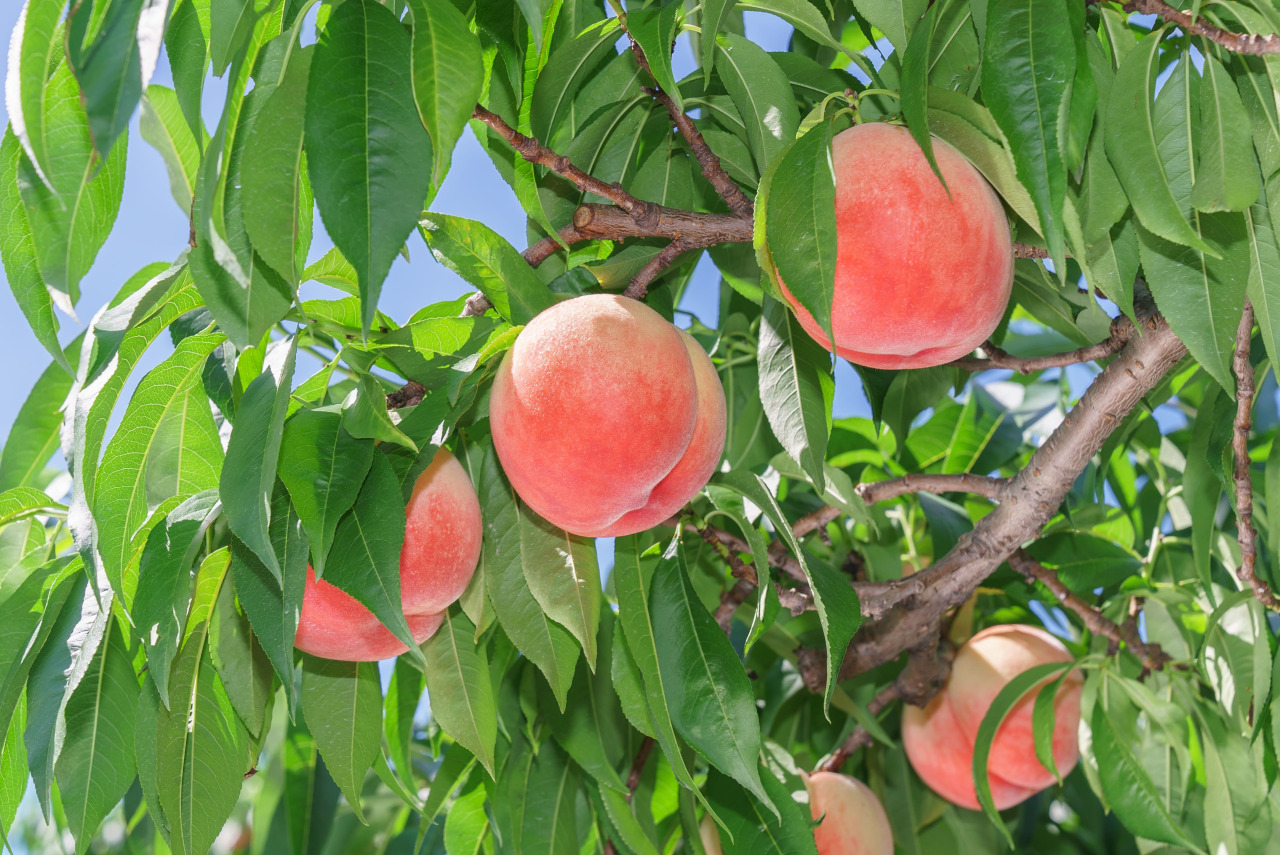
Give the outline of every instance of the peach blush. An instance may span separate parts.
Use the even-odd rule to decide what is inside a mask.
[[[316,579],[313,569],[309,567],[302,609],[294,645],[304,652],[323,658],[346,661],[378,661],[394,657],[406,652],[408,648],[366,608],[352,597],[326,581]],[[442,613],[406,615],[413,638],[419,645],[434,634],[444,619]]]
[[[837,253],[832,313],[834,352],[854,363],[872,368],[895,369],[936,366],[968,354],[989,337],[1000,321],[1009,300],[1013,276],[1013,254],[1008,221],[998,197],[979,172],[957,151],[943,140],[933,139],[934,156],[948,185],[945,189],[907,129],[883,123],[864,123],[844,131],[833,139],[832,154],[836,180]],[[826,332],[783,285],[783,289],[803,328],[826,349],[833,350]]]
[[[814,820],[823,819],[813,831],[819,855],[894,855],[894,843],[890,823],[881,803],[872,790],[863,782],[848,776],[831,772],[817,772],[807,777],[806,784],[810,800],[810,811]]]

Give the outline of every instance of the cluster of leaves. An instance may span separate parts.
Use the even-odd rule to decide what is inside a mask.
[[[124,838],[129,852],[207,852],[226,828],[249,827],[252,851],[564,853],[701,851],[697,823],[712,814],[733,852],[813,853],[801,778],[858,726],[877,740],[846,765],[882,795],[902,851],[999,851],[1008,840],[1036,852],[1270,851],[1280,703],[1272,694],[1274,630],[1233,576],[1240,555],[1229,525],[1232,342],[1246,292],[1257,310],[1265,352],[1253,452],[1261,463],[1262,567],[1280,555],[1280,423],[1273,404],[1280,256],[1267,205],[1280,165],[1280,59],[1236,57],[1166,27],[1135,24],[1117,7],[1052,0],[749,0],[631,5],[626,27],[650,61],[648,80],[615,17],[591,0],[134,0],[29,0],[11,47],[8,130],[0,147],[0,257],[19,305],[52,360],[20,411],[0,457],[0,826],[8,830],[30,784],[45,818],[84,851]],[[803,305],[828,324],[835,241],[826,145],[854,102],[860,120],[903,119],[929,153],[934,135],[965,153],[1006,201],[1018,239],[1045,246],[1054,262],[1019,261],[1009,315],[995,339],[1024,356],[1100,341],[1110,322],[1095,293],[1132,315],[1138,271],[1191,354],[1114,433],[1030,552],[1116,621],[1141,602],[1145,633],[1185,667],[1150,675],[1052,608],[1052,595],[1001,569],[951,625],[958,640],[975,624],[1051,621],[1087,670],[1081,764],[1057,789],[993,819],[946,805],[914,778],[896,735],[897,709],[877,720],[865,706],[900,663],[838,682],[839,662],[861,619],[852,580],[893,580],[941,558],[993,503],[919,495],[868,510],[852,485],[913,472],[1015,474],[1063,416],[1071,396],[1066,376],[973,382],[957,368],[861,373],[874,418],[832,419],[832,364],[778,298],[775,265]],[[619,539],[604,588],[593,544],[540,521],[509,488],[486,431],[488,381],[522,324],[558,298],[622,286],[662,249],[654,240],[596,241],[532,267],[487,226],[427,210],[477,101],[592,174],[648,201],[694,211],[725,210],[665,112],[641,87],[656,84],[686,110],[727,173],[756,200],[756,244],[711,247],[721,277],[718,325],[691,328],[716,363],[730,407],[725,466],[692,507],[693,519],[741,534],[761,584],[725,635],[710,617],[733,582],[722,555],[696,535],[664,529]],[[296,655],[292,645],[308,563],[408,641],[397,582],[406,490],[445,442],[465,464],[479,492],[485,527],[481,568],[437,634],[388,669]],[[54,308],[68,312],[120,209],[130,116],[141,105],[141,135],[165,157],[178,216],[191,221],[192,247],[140,270],[64,349]],[[436,258],[484,293],[493,310],[462,318],[463,301],[434,302],[400,322],[377,310],[383,279],[416,230]],[[554,233],[588,197],[475,122],[474,131],[527,213],[533,239]],[[796,616],[780,608],[768,559],[772,539],[800,566],[816,608]],[[1277,31],[1280,13],[1262,1],[1207,3],[1201,13],[1236,31]],[[742,34],[745,11],[769,13],[795,28],[789,51],[770,54]],[[648,303],[672,318],[698,258],[686,255],[651,286]],[[199,109],[208,72],[228,79],[226,101],[211,135]],[[842,517],[800,543],[789,523],[827,504]],[[669,59],[677,35],[689,39],[699,68],[678,81]],[[388,413],[385,395],[410,380],[425,392],[417,405]],[[308,265],[314,210],[337,248]],[[149,84],[162,37],[175,88]],[[121,400],[145,352],[171,349]],[[304,281],[335,288],[330,299],[298,299]],[[828,664],[815,676],[797,654],[817,649]],[[1188,425],[1161,435],[1155,412]],[[70,479],[48,465],[60,449]]]

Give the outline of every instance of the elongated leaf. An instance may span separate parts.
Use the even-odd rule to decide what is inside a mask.
[[[143,378],[121,421],[121,425],[107,447],[97,481],[93,506],[98,525],[98,547],[106,575],[127,609],[133,602],[133,591],[126,588],[124,576],[134,540],[152,508],[171,496],[188,496],[217,486],[222,459],[222,446],[200,383],[204,364],[211,351],[225,339],[219,334],[189,336],[178,345],[173,354]],[[167,479],[164,490],[155,489],[160,477]]]
[[[218,512],[216,490],[207,490],[196,495],[173,510],[151,533],[142,552],[137,582],[138,595],[132,602],[132,615],[139,640],[146,646],[148,666],[160,698],[166,708],[171,708],[169,689],[171,663],[178,652],[192,595],[192,568],[203,545],[204,534]]]
[[[56,765],[56,773],[65,814],[75,840],[77,853],[84,852],[101,823],[128,789],[135,775],[135,710],[139,686],[119,628],[112,627],[94,657],[82,681],[70,698],[66,710],[66,733],[62,752]]]
[[[618,754],[618,745],[625,739],[617,696],[612,689],[611,681],[614,622],[611,614],[606,616],[601,628],[601,647],[602,659],[594,676],[584,662],[579,666],[563,712],[545,710],[553,735],[578,765],[604,787],[624,795],[628,792],[614,765]]]
[[[303,657],[301,700],[310,730],[327,768],[361,822],[365,821],[360,795],[365,777],[379,751],[382,697],[376,664],[368,662],[343,662],[308,656]]]
[[[686,740],[715,766],[740,783],[778,816],[759,776],[760,731],[752,689],[740,660],[722,631],[700,603],[687,577],[682,553],[678,560],[664,559],[654,569],[649,610],[655,638],[663,639],[657,646],[657,662],[674,726]]]
[[[720,77],[743,121],[749,146],[755,159],[758,172],[762,173],[777,155],[793,140],[800,118],[789,80],[775,61],[759,46],[743,37],[732,33],[719,34],[720,50],[717,66]]]
[[[72,387],[73,379],[59,363],[53,362],[42,372],[17,414],[0,453],[0,491],[22,486],[34,486],[53,453],[59,447],[59,430],[63,421],[61,409]],[[71,361],[78,362],[81,339],[77,338],[66,350]]]
[[[244,225],[255,249],[267,263],[289,282],[297,282],[302,265],[297,246],[300,233],[308,233],[313,214],[311,201],[306,195],[303,150],[304,124],[308,82],[313,52],[312,48],[294,48],[289,54],[281,78],[254,116],[248,131],[242,170]]]
[[[201,106],[204,83],[209,62],[210,0],[176,0],[164,42],[180,109],[193,136],[203,136],[203,122],[201,116]]]
[[[241,400],[234,428],[227,446],[227,457],[219,487],[225,515],[233,532],[254,551],[278,581],[281,577],[281,570],[271,543],[269,531],[271,516],[270,507],[295,361],[297,340],[295,336],[286,347],[278,346],[270,353],[270,367],[250,383]]]
[[[531,765],[527,781],[527,788],[521,816],[522,822],[519,851],[535,855],[576,855],[580,848],[577,832],[576,807],[578,784],[578,769],[553,740],[546,740],[540,747]]]
[[[358,272],[364,329],[372,324],[382,284],[395,258],[417,222],[431,185],[432,143],[413,104],[403,97],[413,86],[410,37],[390,10],[371,0],[358,0],[336,7],[317,43],[306,99],[316,108],[307,111],[308,169],[327,233]]]
[[[1194,184],[1190,199],[1191,207],[1204,212],[1245,210],[1257,201],[1261,188],[1258,173],[1253,160],[1249,119],[1236,87],[1221,64],[1211,56],[1205,59],[1200,101],[1199,132],[1196,143],[1196,163]]]
[[[654,79],[660,89],[669,94],[678,107],[683,108],[679,90],[673,73],[671,56],[677,29],[677,16],[681,10],[679,4],[668,4],[664,6],[632,11],[627,17],[628,32],[644,52]]]
[[[420,117],[432,141],[432,185],[438,189],[447,174],[453,149],[460,138],[481,94],[484,78],[480,43],[468,26],[466,20],[452,4],[429,2],[425,0],[410,0],[409,5],[413,15],[412,67],[414,96]]]
[[[1280,247],[1271,218],[1268,189],[1259,200],[1243,213],[1249,249],[1250,268],[1246,291],[1255,312],[1266,351],[1274,365],[1280,357]],[[0,457],[0,472],[3,472],[3,457]]]
[[[1099,700],[1095,705],[1091,720],[1093,753],[1098,762],[1098,773],[1104,795],[1113,811],[1129,830],[1142,837],[1181,846],[1195,846],[1171,817],[1146,770],[1139,764],[1128,745],[1122,742],[1103,703]]]
[[[708,776],[708,796],[724,821],[724,826],[734,843],[733,852],[748,855],[813,855],[817,853],[807,808],[798,804],[780,781],[770,773],[762,775],[764,785],[781,814],[781,819],[727,776],[712,770]]]
[[[899,50],[905,50],[911,33],[926,10],[927,0],[869,0],[856,0],[855,7],[862,16],[874,27],[884,33],[892,45]]]
[[[24,157],[22,147],[11,129],[7,129],[0,143],[0,257],[9,286],[19,307],[38,341],[67,372],[73,371],[63,355],[57,336],[60,325],[53,311],[53,302],[40,270],[29,219],[19,188],[18,177]]]
[[[367,608],[420,659],[422,654],[414,640],[402,608],[400,585],[400,553],[405,537],[405,506],[398,482],[385,455],[375,453],[368,475],[350,512],[338,525],[323,579],[354,597]]]
[[[457,798],[447,814],[444,832],[444,844],[451,855],[475,855],[482,851],[482,844],[489,829],[489,820],[485,810],[486,790],[482,787],[478,787]]]
[[[264,730],[275,689],[271,663],[264,650],[253,636],[248,618],[237,606],[234,586],[228,583],[223,585],[213,614],[209,642],[213,665],[223,682],[233,707],[252,738],[260,743],[266,735]]]
[[[1273,819],[1267,801],[1267,786],[1262,760],[1227,723],[1207,712],[1203,731],[1204,761],[1206,773],[1205,831],[1210,852],[1234,855],[1264,851],[1272,836]]]
[[[430,213],[421,222],[421,232],[436,259],[481,291],[493,304],[500,316],[515,324],[526,324],[535,316],[556,302],[550,292],[516,250],[503,238],[484,224],[454,216]]]
[[[825,489],[824,465],[829,429],[830,400],[834,394],[830,355],[801,328],[799,323],[784,304],[765,297],[758,347],[760,394],[766,416],[775,435],[792,458],[799,462],[820,493]]]
[[[975,736],[971,769],[978,800],[987,816],[1002,832],[1012,847],[1013,843],[1012,836],[1000,817],[991,795],[988,765],[991,748],[997,733],[1012,709],[1025,697],[1038,687],[1044,688],[1046,679],[1049,687],[1056,687],[1054,679],[1070,667],[1070,663],[1051,662],[1034,666],[1017,675],[1002,687],[986,711]]]
[[[903,56],[901,95],[903,116],[912,135],[924,154],[934,172],[945,187],[946,182],[936,163],[928,120],[928,78],[932,63],[931,57],[935,34],[944,4],[935,3],[930,6],[923,19],[913,32]]]
[[[982,86],[986,104],[1010,144],[1021,182],[1033,199],[1052,258],[1059,270],[1064,262],[1063,224],[1060,219],[1066,187],[1066,167],[1060,146],[1062,121],[1076,64],[1076,49],[1064,0],[993,0],[988,7],[982,71]]]
[[[77,4],[71,8],[67,20],[66,51],[68,59],[79,81],[90,129],[98,155],[105,158],[120,134],[124,133],[156,66],[161,42],[168,20],[169,0],[133,0],[109,4]]]
[[[235,806],[244,776],[252,764],[247,731],[235,712],[223,684],[211,660],[207,644],[210,613],[224,582],[230,557],[225,549],[206,558],[198,573],[185,640],[174,665],[170,689],[173,707],[166,711],[162,705],[156,712],[156,774],[159,802],[170,827],[169,843],[175,855],[195,855],[208,851]]]
[[[484,475],[477,485],[485,526],[481,563],[489,598],[499,623],[515,645],[545,676],[562,708],[565,704],[581,645],[568,630],[547,617],[530,591],[519,560],[517,508],[510,502],[509,487],[500,477],[495,454],[492,464],[486,456]]]
[[[771,491],[758,475],[742,470],[718,475],[713,481],[739,493],[763,510],[799,561],[810,584],[826,643],[827,659],[827,676],[824,700],[828,714],[831,698],[835,691],[839,671],[849,644],[861,623],[861,610],[856,592],[840,572],[825,562],[807,559],[786,518]]]
[[[1138,220],[1148,231],[1166,240],[1204,252],[1216,252],[1188,224],[1183,208],[1187,199],[1176,190],[1175,177],[1187,175],[1186,151],[1181,162],[1171,162],[1159,148],[1162,135],[1157,127],[1158,118],[1153,96],[1158,67],[1158,46],[1163,30],[1148,35],[1126,58],[1117,73],[1106,109],[1104,126],[1106,151],[1120,181],[1129,197]],[[1178,170],[1172,177],[1169,173],[1170,169]]]
[[[196,138],[184,120],[176,92],[164,86],[153,84],[147,88],[142,104],[140,127],[143,138],[161,154],[168,174],[171,194],[181,210],[188,215],[192,208],[195,182],[200,162],[200,150],[206,140]]]
[[[14,28],[9,50],[6,86],[6,107],[11,128],[40,175],[47,176],[52,170],[46,100],[53,94],[45,86],[61,52],[63,36],[60,24],[65,5],[61,0],[26,0]]]
[[[596,636],[599,624],[599,611],[602,598],[599,581],[599,573],[593,541],[561,530],[539,517],[520,500],[515,491],[511,489],[511,503],[517,514],[518,553],[506,557],[520,562],[530,592],[541,607],[545,615],[570,631],[582,646],[588,664],[594,671],[597,653]]]
[[[340,517],[350,509],[369,471],[375,451],[373,441],[354,439],[341,425],[342,418],[338,413],[310,410],[299,413],[286,423],[279,460],[279,474],[290,494],[311,543],[312,563],[318,575],[323,576],[325,563]]]
[[[461,610],[452,607],[445,612],[443,622],[435,634],[423,644],[423,650],[427,663],[425,671],[428,691],[432,704],[432,715],[446,732],[475,755],[491,776],[495,778],[494,755],[497,733],[497,723],[493,687],[490,677],[488,660],[474,643],[475,627]]]

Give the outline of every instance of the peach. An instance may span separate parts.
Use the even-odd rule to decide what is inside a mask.
[[[490,397],[490,419],[494,444],[507,476],[520,498],[546,520],[569,532],[590,537],[612,537],[638,532],[662,523],[684,506],[712,475],[722,456],[727,421],[724,393],[713,364],[695,340],[641,302],[617,295],[599,294],[573,298],[543,311],[526,326],[501,363]]]
[[[905,750],[917,774],[938,794],[960,807],[979,809],[972,777],[974,742],[982,720],[998,692],[1014,677],[1033,666],[1051,662],[1069,662],[1072,658],[1060,641],[1040,628],[1018,625],[992,626],[978,633],[959,649],[946,687],[924,709],[908,706],[904,709],[902,729]],[[987,770],[996,809],[1006,809],[1055,784],[1054,775],[1040,763],[1035,753],[1032,722],[1035,694],[1029,694],[1015,705],[996,734],[989,757]],[[1077,730],[1079,725],[1082,678],[1073,671],[1059,688],[1054,700],[1056,718],[1052,753],[1060,774],[1065,776],[1078,760]]]
[[[832,772],[818,772],[807,777],[806,786],[809,794],[811,815],[815,821],[821,818],[821,822],[813,831],[819,855],[894,855],[894,845],[891,827],[882,805],[872,790],[863,782],[848,776]]]
[[[959,152],[942,140],[933,139],[934,156],[946,183],[945,189],[907,128],[881,123],[864,123],[844,131],[833,139],[832,153],[836,184],[837,251],[832,316],[835,353],[854,363],[872,368],[897,369],[936,366],[970,353],[991,335],[1002,317],[1010,297],[1013,274],[1012,246],[1008,221],[998,197],[979,172]],[[803,328],[825,348],[834,350],[826,332],[783,285],[783,289]]]
[[[432,636],[442,621],[442,612],[463,594],[479,562],[482,528],[479,501],[467,473],[449,451],[441,447],[426,470],[418,477],[406,508],[405,540],[401,550],[400,571],[402,609],[417,644]],[[404,653],[407,648],[359,601],[323,579],[318,579],[309,566],[295,646],[315,656],[350,661],[377,661]]]

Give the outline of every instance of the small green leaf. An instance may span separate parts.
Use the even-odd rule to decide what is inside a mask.
[[[1249,118],[1236,87],[1219,61],[1212,56],[1207,56],[1204,64],[1200,103],[1199,130],[1195,149],[1197,158],[1194,184],[1190,198],[1191,207],[1203,212],[1246,210],[1258,200],[1261,189],[1259,177],[1253,157]]]
[[[499,315],[514,324],[525,325],[542,311],[555,303],[554,297],[521,256],[507,241],[487,226],[478,222],[448,215],[428,213],[421,223],[421,232],[436,259],[482,292],[493,304]]]
[[[628,31],[644,53],[657,86],[672,98],[678,108],[683,109],[680,93],[673,74],[671,57],[678,26],[678,18],[681,8],[679,4],[666,4],[665,6],[633,10],[626,17]]]
[[[414,95],[420,117],[431,139],[433,154],[432,185],[438,189],[448,171],[452,152],[481,96],[485,76],[479,40],[470,30],[464,17],[452,4],[410,0],[409,5],[413,15],[412,65]]]
[[[830,405],[834,392],[830,355],[804,331],[789,309],[783,304],[766,297],[758,342],[759,390],[765,413],[773,432],[791,457],[799,462],[820,493],[825,490],[824,464],[828,439]]]
[[[758,172],[762,173],[778,154],[793,140],[800,123],[799,113],[788,78],[771,56],[752,41],[733,33],[723,33],[718,36],[720,49],[717,65],[718,73],[744,123],[748,144],[755,159]]]
[[[376,663],[335,661],[303,655],[301,702],[308,726],[327,768],[361,822],[367,823],[361,799],[364,779],[378,754],[381,738],[381,718],[382,696]]]
[[[172,89],[156,84],[148,87],[142,102],[140,129],[143,138],[162,155],[168,174],[171,194],[182,212],[189,216],[192,207],[196,177],[199,169],[201,149],[207,142],[203,129],[199,140],[194,136],[182,115],[178,97]]]
[[[423,644],[422,649],[427,663],[425,671],[433,718],[438,721],[442,729],[474,754],[492,777],[496,779],[494,760],[497,726],[494,693],[487,657],[475,646],[475,625],[459,609],[451,607],[444,613],[443,622],[434,635]]]

